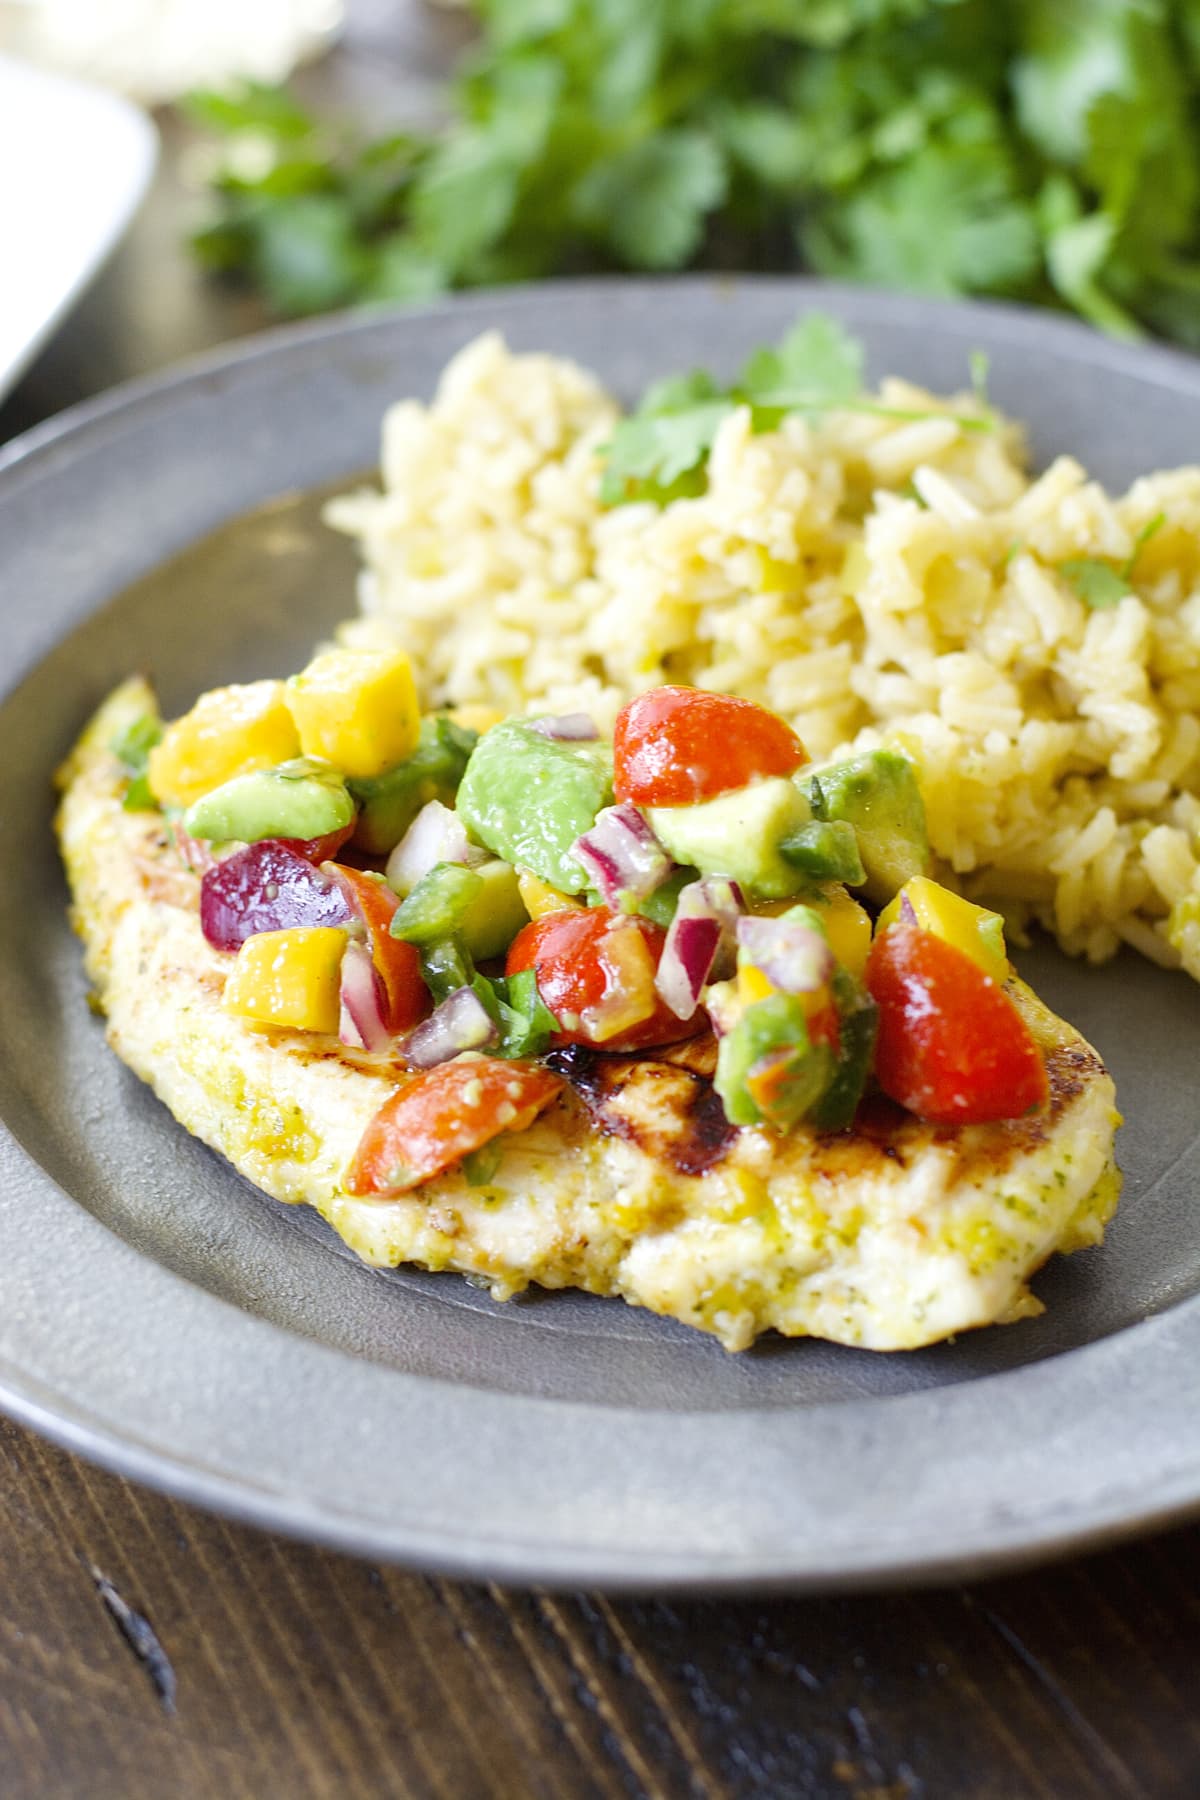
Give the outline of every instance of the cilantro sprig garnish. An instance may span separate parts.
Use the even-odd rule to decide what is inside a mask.
[[[798,320],[777,346],[755,349],[732,385],[722,390],[709,374],[700,370],[659,381],[647,391],[635,412],[620,422],[601,451],[604,461],[599,498],[608,507],[639,500],[661,505],[703,492],[707,459],[719,427],[736,407],[748,406],[754,432],[772,431],[791,413],[815,417],[837,408],[905,421],[945,416],[972,431],[992,429],[994,422],[987,410],[967,414],[889,407],[863,396],[864,353],[862,344],[830,316],[814,310]],[[972,384],[981,407],[986,409],[985,366],[977,352],[971,364]]]

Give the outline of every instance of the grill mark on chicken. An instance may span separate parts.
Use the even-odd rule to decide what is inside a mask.
[[[641,1056],[627,1057],[578,1045],[551,1052],[546,1061],[573,1086],[598,1129],[636,1144],[644,1153],[688,1176],[702,1176],[719,1162],[739,1133],[726,1119],[722,1104],[707,1076],[675,1062]]]

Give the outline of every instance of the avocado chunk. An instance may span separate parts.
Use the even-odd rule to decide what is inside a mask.
[[[184,829],[194,838],[213,841],[238,840],[248,843],[271,838],[314,840],[343,830],[355,820],[355,805],[341,776],[326,763],[300,757],[276,767],[234,777],[195,801],[184,814]]]
[[[888,750],[873,750],[806,773],[799,782],[811,801],[813,816],[819,820],[845,821],[854,827],[866,876],[865,891],[868,899],[884,904],[913,876],[929,873],[930,855],[924,807],[913,766],[904,756]]]
[[[424,875],[396,909],[389,928],[392,936],[420,946],[429,946],[439,941],[459,938],[463,918],[470,907],[483,893],[483,884],[477,871],[456,864],[442,863],[436,865]]]
[[[828,1086],[811,1110],[811,1122],[820,1130],[836,1131],[848,1128],[853,1122],[869,1076],[877,1036],[878,1009],[865,987],[840,966],[834,973],[832,985],[839,1024],[839,1046],[835,1068]]]
[[[812,821],[809,800],[794,782],[784,777],[772,777],[694,805],[675,807],[650,807],[645,815],[656,836],[677,862],[693,866],[703,875],[721,875],[738,882],[750,898],[784,899],[806,888],[811,877],[784,857],[782,846]]]
[[[641,916],[666,929],[672,924],[677,908],[680,895],[684,888],[698,879],[700,873],[695,867],[685,866],[676,869],[662,884],[651,893],[639,899],[632,910]]]
[[[721,1038],[714,1084],[728,1119],[734,1125],[769,1126],[782,1133],[790,1130],[823,1098],[834,1074],[834,1056],[828,1046],[811,1042],[803,1004],[797,996],[777,993],[748,1007],[731,1031]]]
[[[369,855],[386,856],[399,842],[422,808],[434,798],[451,807],[461,778],[479,735],[442,716],[423,718],[418,745],[412,756],[377,777],[350,780],[347,785],[360,808],[354,843]]]
[[[458,791],[457,811],[473,837],[506,862],[521,866],[566,894],[578,894],[588,886],[587,876],[570,851],[578,838],[592,826],[599,811],[613,801],[611,747],[600,741],[559,741],[543,736],[528,720],[510,719],[493,727],[481,738],[471,756]]]
[[[862,885],[866,877],[854,826],[845,821],[813,819],[780,844],[780,851],[785,860],[815,882],[837,881],[852,886]]]
[[[467,904],[459,919],[457,929],[463,945],[472,958],[479,961],[502,955],[529,917],[519,891],[517,872],[511,865],[498,858],[477,865],[471,872],[482,881],[482,887]]]

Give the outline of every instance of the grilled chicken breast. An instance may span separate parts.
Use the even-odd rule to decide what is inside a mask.
[[[408,1262],[485,1278],[498,1299],[534,1284],[616,1295],[714,1334],[730,1351],[744,1348],[766,1329],[882,1350],[918,1347],[963,1330],[1039,1311],[1026,1282],[1050,1254],[1099,1242],[1120,1190],[1111,1152],[1117,1122],[1113,1085],[1095,1051],[1016,980],[1010,988],[1047,1061],[1051,1100],[1046,1114],[998,1124],[951,1128],[926,1124],[885,1102],[867,1102],[853,1131],[825,1135],[802,1127],[786,1138],[728,1126],[710,1081],[716,1053],[711,1037],[657,1053],[620,1056],[573,1048],[550,1058],[564,1078],[563,1094],[527,1131],[507,1138],[493,1179],[474,1187],[456,1170],[394,1200],[351,1197],[342,1182],[364,1127],[404,1076],[396,1064],[345,1050],[332,1038],[252,1027],[222,1010],[221,998],[231,959],[207,946],[198,923],[198,879],[183,869],[156,813],[123,811],[124,774],[110,744],[155,702],[140,680],[120,688],[95,717],[64,768],[58,827],[89,975],[107,1016],[109,1043],[186,1127],[277,1201],[312,1204],[357,1254],[378,1267]]]

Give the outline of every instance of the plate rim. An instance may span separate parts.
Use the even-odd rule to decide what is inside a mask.
[[[527,1542],[421,1532],[410,1520],[396,1525],[317,1512],[297,1493],[211,1470],[167,1447],[144,1445],[16,1362],[0,1347],[0,1408],[38,1432],[122,1474],[232,1517],[362,1555],[380,1556],[455,1575],[562,1587],[719,1592],[879,1587],[989,1573],[1100,1545],[1186,1517],[1200,1506],[1200,1433],[1191,1432],[1191,1452],[1162,1469],[1153,1499],[1121,1482],[1036,1524],[1019,1511],[915,1556],[897,1552],[894,1544],[864,1545],[830,1563],[809,1559],[784,1566],[777,1544],[732,1562],[689,1551],[678,1564],[652,1550],[653,1567],[642,1567],[628,1546],[604,1554],[593,1544],[531,1547]],[[1165,346],[1129,346],[1100,338],[1084,326],[1026,308],[913,299],[800,278],[739,277],[557,282],[459,297],[416,309],[333,316],[252,336],[79,404],[0,448],[0,504],[72,444],[84,454],[104,437],[173,402],[180,390],[344,337],[392,326],[418,329],[425,320],[503,314],[514,308],[579,302],[581,294],[607,300],[616,288],[638,296],[691,292],[711,300],[731,287],[781,290],[798,302],[890,316],[983,315],[991,335],[1019,341],[1031,328],[1074,361],[1126,371],[1200,402],[1200,362]],[[1140,1372],[1162,1398],[1173,1383],[1175,1402],[1200,1400],[1200,1378],[1180,1381],[1180,1368],[1200,1363],[1200,1296],[1115,1335],[984,1382],[1012,1384],[1035,1370],[1065,1373],[1085,1393],[1097,1391],[1096,1369],[1125,1360],[1120,1347],[1136,1334],[1145,1353]],[[75,1216],[68,1234],[73,1246],[98,1243],[187,1291],[201,1311],[215,1307],[255,1330],[288,1336],[143,1257],[78,1204],[20,1149],[6,1124],[0,1134],[0,1170],[7,1178],[0,1204],[0,1244],[20,1249],[20,1210],[14,1215],[12,1197],[40,1188],[44,1204],[68,1207]],[[960,1394],[979,1394],[980,1380],[870,1405],[922,1404],[931,1417],[961,1412]],[[6,702],[47,649],[0,679],[0,700]],[[293,1355],[341,1356],[340,1352],[290,1339]],[[493,1395],[495,1406],[562,1404]],[[51,639],[50,651],[78,626],[73,618]],[[443,1385],[418,1376],[395,1377],[426,1389]],[[816,1406],[803,1409],[806,1418],[840,1409]],[[26,1278],[36,1274],[26,1255]]]

